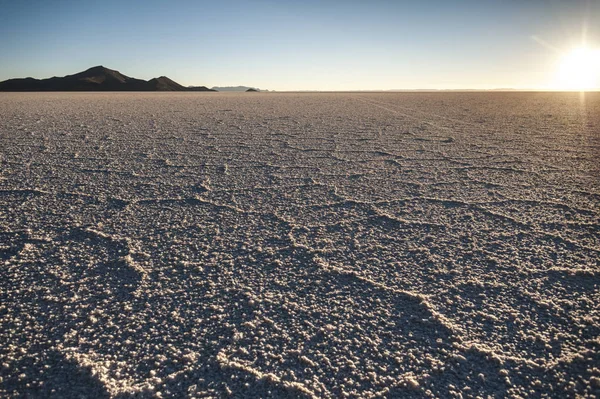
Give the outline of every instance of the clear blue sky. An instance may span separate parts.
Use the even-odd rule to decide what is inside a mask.
[[[0,79],[30,76],[38,78],[71,74],[99,64],[145,80],[164,74],[184,85],[246,85],[278,90],[341,90],[435,88],[544,88],[551,78],[561,53],[578,44],[585,29],[589,45],[600,47],[600,1],[566,0],[394,1],[273,0],[255,1],[170,1],[0,0]]]

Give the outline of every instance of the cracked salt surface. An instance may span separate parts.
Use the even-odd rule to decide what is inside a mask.
[[[0,397],[446,397],[596,397],[600,395],[600,94],[539,93],[233,94],[218,93],[6,93],[0,97]]]

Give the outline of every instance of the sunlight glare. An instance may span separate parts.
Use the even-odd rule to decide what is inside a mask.
[[[575,90],[582,91],[598,89],[600,85],[600,49],[593,49],[583,47],[574,49],[563,56],[558,67],[555,85],[556,89],[563,90]]]

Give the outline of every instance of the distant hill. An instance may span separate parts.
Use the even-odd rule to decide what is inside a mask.
[[[159,91],[185,91],[186,89],[185,87],[177,83],[165,76],[160,76],[162,77],[152,79],[147,82],[154,90]]]
[[[207,88],[208,87],[202,86],[189,86],[184,89],[187,91],[210,91],[214,92],[218,90],[216,90]]]
[[[164,76],[147,81],[126,76],[122,74],[118,71],[109,69],[102,66],[97,66],[79,73],[62,77],[55,77],[44,79],[24,78],[10,79],[0,83],[0,91],[215,91],[202,86],[193,88],[193,90],[185,87]]]
[[[218,87],[214,86],[216,87],[212,87],[213,90],[229,92],[229,91],[242,92],[249,91],[247,90],[252,89],[256,91],[260,91],[260,89],[252,87],[244,86],[236,86]]]

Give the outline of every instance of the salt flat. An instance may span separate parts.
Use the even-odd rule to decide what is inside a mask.
[[[559,397],[600,395],[600,93],[331,93],[327,94],[291,93],[10,93],[0,95],[0,396],[109,397],[339,397]]]

